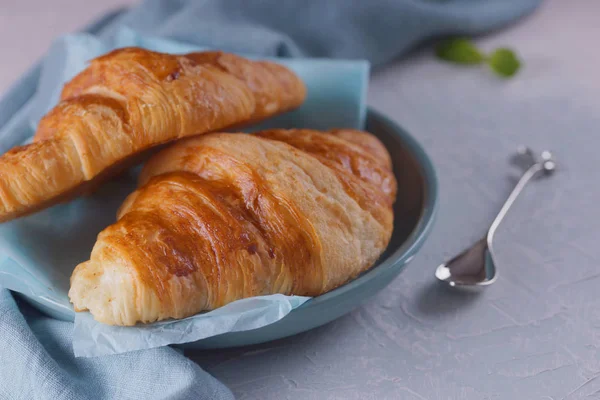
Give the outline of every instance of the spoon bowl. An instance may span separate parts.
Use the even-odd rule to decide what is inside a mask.
[[[489,250],[486,237],[478,241],[471,247],[459,254],[449,261],[437,267],[435,274],[436,278],[447,283],[451,286],[475,286],[488,285],[494,282],[497,276],[493,258]]]

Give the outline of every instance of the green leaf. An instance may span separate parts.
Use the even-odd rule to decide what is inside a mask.
[[[485,60],[485,56],[481,53],[469,39],[463,38],[452,38],[441,41],[436,47],[436,53],[437,57],[443,60],[459,64],[468,65],[473,65],[480,64]]]
[[[499,48],[494,51],[487,59],[487,63],[494,72],[499,75],[506,78],[511,77],[517,73],[520,68],[521,64],[519,60],[513,51],[507,48]]]

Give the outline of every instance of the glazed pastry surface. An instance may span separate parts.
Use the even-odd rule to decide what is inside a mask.
[[[159,53],[137,48],[126,48],[114,51],[92,61],[90,66],[64,86],[60,103],[41,120],[32,144],[14,148],[0,157],[0,221],[6,221],[30,213],[92,190],[102,181],[127,167],[140,161],[150,149],[175,139],[255,122],[297,107],[303,102],[306,92],[304,85],[296,75],[285,67],[270,62],[249,60],[232,54],[217,52],[194,53],[181,56]]]
[[[237,299],[275,293],[317,296],[338,287],[372,266],[387,246],[392,232],[396,182],[392,172],[389,155],[381,143],[369,133],[351,130],[323,132],[308,130],[272,130],[251,134],[215,133],[183,140],[155,155],[146,165],[140,177],[139,188],[126,199],[118,213],[118,221],[100,233],[89,260],[77,266],[71,278],[70,298],[77,311],[89,310],[97,320],[107,324],[122,325],[185,317],[222,306]]]

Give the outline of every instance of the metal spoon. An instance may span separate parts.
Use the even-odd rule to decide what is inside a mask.
[[[441,265],[436,269],[435,276],[440,280],[447,283],[451,286],[477,286],[488,285],[494,282],[497,277],[493,245],[493,239],[497,228],[520,193],[531,179],[541,172],[547,175],[551,174],[556,168],[556,164],[551,153],[547,151],[542,152],[540,158],[536,158],[532,150],[522,145],[518,149],[517,156],[512,158],[513,163],[526,167],[526,169],[491,225],[486,236],[478,241],[472,246],[449,261]]]

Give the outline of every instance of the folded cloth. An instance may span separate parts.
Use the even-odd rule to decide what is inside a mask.
[[[272,56],[352,58],[364,58],[376,65],[392,60],[426,39],[447,34],[478,34],[499,28],[532,11],[541,0],[372,0],[361,2],[349,2],[341,0],[264,0],[252,2],[241,0],[199,1],[183,0],[149,0],[136,7],[104,19],[94,26],[93,33],[109,38],[119,27],[127,26],[139,32],[230,51]],[[0,398],[7,399],[229,399],[234,397],[229,390],[178,351],[168,347],[106,357],[74,358],[71,343],[73,324],[47,318],[23,303],[19,307],[8,291],[0,287]],[[18,84],[24,90],[13,89],[1,103],[10,108],[0,109],[0,117],[19,111],[16,107],[26,101],[38,77],[34,71]]]
[[[148,0],[138,7],[122,15],[104,29],[102,35],[109,35],[118,25],[126,25],[139,32],[222,49],[227,51],[249,53],[268,56],[319,57],[357,59],[367,59],[375,66],[385,63],[401,55],[419,43],[436,36],[452,34],[471,35],[484,33],[499,28],[532,11],[542,0],[374,0],[362,1],[332,0],[271,0],[249,1],[245,0],[185,1]]]
[[[141,351],[128,354],[93,358],[74,358],[71,341],[73,323],[55,320],[45,316],[27,306],[19,308],[8,291],[0,288],[0,399],[51,399],[55,400],[112,399],[198,399],[207,400],[233,399],[232,393],[222,384],[178,351],[169,347]]]

